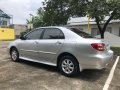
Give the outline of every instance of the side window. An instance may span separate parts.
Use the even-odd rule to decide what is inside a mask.
[[[65,38],[63,32],[60,32],[59,39],[64,39]]]
[[[31,32],[27,35],[26,34],[26,38],[27,40],[40,39],[43,29],[39,29],[35,30]]]
[[[46,29],[43,36],[43,39],[64,39],[64,36],[61,30],[57,29],[53,28],[55,29],[49,28],[51,29]]]

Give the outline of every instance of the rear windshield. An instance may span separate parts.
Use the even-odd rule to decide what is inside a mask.
[[[84,32],[79,30],[80,29],[74,28],[69,28],[69,29],[80,36],[84,38],[94,38],[89,34]]]

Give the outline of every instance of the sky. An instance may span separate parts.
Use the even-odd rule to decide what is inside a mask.
[[[45,0],[0,0],[0,9],[2,10],[9,15],[13,15],[13,23],[16,24],[26,24],[26,19],[30,19],[30,15],[28,14],[36,15],[37,11],[38,8],[41,7],[42,7],[42,2]]]

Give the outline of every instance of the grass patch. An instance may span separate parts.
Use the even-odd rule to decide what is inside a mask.
[[[111,47],[111,50],[113,50],[115,55],[120,55],[120,47]]]

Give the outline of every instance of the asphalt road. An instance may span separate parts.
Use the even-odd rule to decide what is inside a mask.
[[[109,73],[113,65],[115,60],[116,60],[116,56],[114,56],[114,58],[110,63],[106,69],[102,70],[85,70],[79,74],[79,76],[71,78],[67,77],[64,76],[60,74],[58,69],[55,67],[50,66],[37,63],[30,62],[22,60],[19,62],[18,63],[12,62],[9,56],[6,48],[9,42],[4,41],[0,41],[0,90],[102,90],[106,80],[107,80]],[[110,85],[109,90],[120,90],[120,61],[119,61],[112,81]]]

